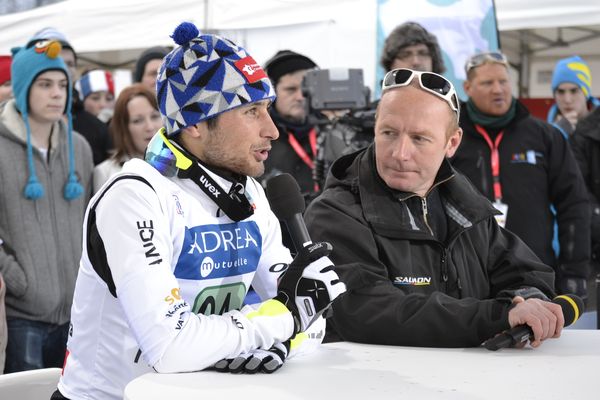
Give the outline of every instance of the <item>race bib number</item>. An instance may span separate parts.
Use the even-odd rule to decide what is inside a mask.
[[[221,315],[231,310],[240,309],[247,291],[246,286],[242,283],[234,283],[228,285],[209,287],[200,292],[195,299],[192,311],[197,314],[211,315],[216,314]]]

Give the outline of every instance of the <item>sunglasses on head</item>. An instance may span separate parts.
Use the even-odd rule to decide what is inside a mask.
[[[382,89],[382,93],[390,89],[398,87],[402,87],[410,85],[413,79],[417,77],[420,88],[446,101],[450,107],[456,114],[457,122],[460,114],[460,107],[456,91],[452,83],[442,76],[432,72],[413,71],[409,69],[401,68],[390,71],[386,74],[383,80]]]
[[[467,60],[465,64],[465,72],[468,74],[469,71],[474,68],[480,66],[486,62],[490,62],[502,64],[508,67],[508,61],[507,57],[503,54],[499,52],[488,52],[474,55]]]

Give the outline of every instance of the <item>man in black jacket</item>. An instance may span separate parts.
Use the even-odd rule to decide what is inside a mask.
[[[271,80],[275,89],[277,98],[270,110],[270,115],[279,131],[279,138],[273,142],[269,157],[265,163],[265,173],[262,178],[263,184],[271,177],[285,172],[291,174],[298,182],[302,193],[308,201],[318,189],[313,178],[313,170],[316,153],[317,132],[315,126],[308,120],[307,109],[305,104],[306,100],[302,93],[301,87],[302,81],[308,70],[318,67],[311,59],[301,54],[288,50],[281,50],[265,63],[265,71]]]
[[[464,133],[463,140],[452,161],[452,165],[465,174],[478,189],[504,214],[501,218],[506,228],[518,235],[536,254],[543,262],[556,270],[556,289],[560,294],[573,293],[585,299],[587,295],[586,277],[589,273],[590,247],[590,213],[585,185],[573,154],[566,140],[558,130],[549,124],[533,117],[519,101],[512,97],[506,57],[500,53],[483,53],[471,57],[466,64],[467,81],[463,84],[469,99],[459,121]],[[558,258],[553,248],[554,222],[556,218],[560,249]]]
[[[553,274],[517,236],[499,227],[494,218],[495,209],[465,177],[452,168],[445,158],[453,155],[460,143],[462,132],[458,125],[458,101],[453,86],[441,76],[429,73],[400,69],[386,73],[376,119],[374,144],[364,150],[340,158],[332,165],[323,194],[311,203],[304,217],[313,240],[327,240],[335,246],[331,256],[339,276],[347,284],[347,293],[333,303],[333,329],[327,340],[336,339],[336,333],[341,339],[367,343],[440,347],[458,347],[475,346],[505,329],[523,324],[531,326],[534,333],[533,346],[537,346],[545,339],[559,336],[564,322],[561,308],[547,301],[553,294]]]
[[[592,256],[596,264],[597,270],[600,265],[600,155],[600,107],[593,110],[589,115],[579,122],[573,134],[569,139],[573,152],[578,163],[588,190],[592,217],[591,217]]]

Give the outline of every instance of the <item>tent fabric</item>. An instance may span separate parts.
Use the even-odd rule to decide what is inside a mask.
[[[367,21],[366,17],[375,13],[377,0],[264,0],[253,2],[234,0],[107,0],[99,1],[77,0],[67,0],[47,6],[39,7],[28,11],[0,16],[0,54],[8,54],[11,47],[22,44],[35,32],[45,26],[53,26],[63,31],[79,52],[90,52],[144,48],[154,45],[171,45],[168,35],[180,21],[189,20],[205,30],[248,30],[319,23],[342,24],[347,20],[352,20],[355,29],[360,30],[360,22]],[[511,30],[590,25],[600,25],[600,2],[588,0],[495,0],[498,24],[500,31]]]

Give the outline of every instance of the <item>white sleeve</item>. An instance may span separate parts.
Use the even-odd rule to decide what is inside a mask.
[[[283,323],[264,326],[260,322],[250,322],[239,310],[219,316],[197,315],[191,312],[191,307],[179,295],[178,283],[172,271],[172,264],[175,260],[169,218],[153,189],[145,183],[137,180],[126,179],[116,183],[104,196],[96,209],[98,231],[104,244],[108,263],[115,284],[117,296],[132,332],[138,343],[147,362],[159,372],[183,372],[203,369],[221,359],[234,357],[241,353],[260,347],[271,346],[274,341],[286,340],[294,329],[291,314],[281,316]]]

